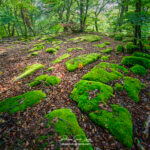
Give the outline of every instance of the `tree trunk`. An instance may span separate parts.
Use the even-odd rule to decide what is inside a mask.
[[[97,32],[99,31],[98,26],[98,17],[99,16],[95,15],[95,28]]]

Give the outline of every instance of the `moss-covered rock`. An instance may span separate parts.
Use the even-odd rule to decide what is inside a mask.
[[[53,39],[52,44],[57,45],[59,45],[63,43],[63,41],[61,40],[54,40]]]
[[[104,50],[101,50],[102,53],[107,53],[108,54],[112,52],[112,48],[108,48]]]
[[[128,77],[124,77],[124,85],[123,85],[125,90],[126,90],[130,98],[134,100],[136,102],[140,101],[139,100],[139,95],[140,91],[142,88],[142,84],[139,79],[135,78]]]
[[[84,66],[88,64],[92,63],[99,59],[100,55],[101,54],[94,53],[90,53],[92,54],[87,54],[83,55],[73,58],[66,62],[66,64],[65,64],[68,71],[74,71],[79,68],[81,67],[79,66]]]
[[[40,68],[44,68],[44,65],[40,64],[32,64],[34,65],[27,66],[24,71],[24,72],[14,79],[14,81],[16,81],[25,77],[33,73],[37,70],[42,69]]]
[[[50,67],[46,70],[51,71],[55,68],[54,67]]]
[[[124,52],[124,48],[123,45],[119,44],[119,46],[118,44],[116,48],[117,52]]]
[[[102,56],[101,59],[103,61],[108,61],[110,57],[110,55],[106,55],[108,56]]]
[[[40,51],[45,48],[43,45],[41,45],[36,47],[35,47],[29,50],[28,49],[28,53],[38,51]]]
[[[87,113],[88,112],[93,111],[99,109],[98,106],[99,102],[102,101],[105,103],[106,103],[109,98],[113,95],[113,88],[111,86],[104,84],[100,82],[89,81],[85,80],[80,80],[75,86],[70,96],[74,101],[78,102],[78,106],[82,111]]]
[[[115,85],[115,90],[118,91],[122,91],[123,90],[123,86],[121,84],[117,83]]]
[[[57,50],[54,48],[47,48],[46,51],[47,53],[51,53],[56,54]]]
[[[118,105],[111,105],[111,107],[112,111],[102,110],[96,111],[89,114],[90,119],[94,121],[96,124],[109,130],[111,134],[115,136],[117,140],[121,142],[128,147],[131,148],[133,143],[133,127],[132,122],[131,115],[128,111],[128,110]]]
[[[56,110],[55,110],[46,115],[45,117],[48,118],[49,123],[48,121],[47,127],[51,127],[52,124],[54,124],[55,133],[56,132],[57,132],[63,141],[63,137],[66,136],[69,138],[69,136],[73,136],[76,141],[77,139],[77,141],[79,145],[79,150],[93,150],[93,149],[91,145],[86,137],[85,133],[79,125],[75,115],[74,114],[71,110],[72,109],[58,109]]]
[[[111,81],[116,80],[123,77],[124,75],[120,72],[126,73],[124,74],[128,74],[129,73],[127,69],[122,66],[118,65],[119,64],[114,64],[103,62],[97,65],[89,72],[82,77],[82,79],[92,81],[97,81],[105,83],[107,83]]]
[[[137,48],[137,46],[132,43],[134,42],[129,42],[125,45],[126,49],[126,52],[130,54],[134,52]]]
[[[52,85],[53,86],[60,83],[61,81],[61,79],[56,76],[55,76],[41,75],[36,78],[35,79],[35,80],[28,85],[31,87],[41,84],[43,82],[47,85]]]
[[[101,40],[101,37],[97,35],[93,35],[89,34],[89,35],[82,36],[80,41],[94,42],[97,41]]]
[[[38,52],[34,52],[29,55],[31,56],[37,56],[38,54]]]
[[[146,69],[142,66],[137,64],[138,65],[135,65],[129,69],[132,71],[132,72],[138,75],[142,75],[141,76],[148,74],[147,73]]]
[[[103,48],[107,45],[104,43],[100,44],[97,44],[93,45],[93,46],[101,48]]]
[[[106,45],[110,45],[112,43],[108,42],[105,42]]]
[[[51,62],[54,64],[58,63],[67,58],[71,56],[70,54],[66,53],[64,54],[55,60]]]
[[[123,37],[123,35],[122,34],[118,34],[114,36],[114,39],[118,41],[122,41]]]
[[[60,50],[60,46],[56,46],[55,48],[56,50]]]
[[[149,69],[150,67],[150,60],[146,58],[142,57],[130,56],[127,56],[123,57],[123,58],[121,62],[121,64],[125,65],[130,67],[131,66],[138,64],[143,66],[147,69]]]
[[[80,47],[76,47],[74,48],[68,48],[67,51],[72,52],[72,51],[76,51],[77,49],[77,51],[82,50],[84,49]]]
[[[134,52],[132,55],[134,56],[148,58],[146,59],[150,59],[150,54],[139,52]]]
[[[0,102],[0,112],[9,112],[11,114],[15,113],[19,111],[22,111],[29,107],[33,106],[35,104],[39,103],[40,101],[41,100],[45,98],[46,98],[46,94],[44,93],[40,90],[35,90],[37,91],[32,91],[25,93],[25,94],[10,98],[5,99]]]

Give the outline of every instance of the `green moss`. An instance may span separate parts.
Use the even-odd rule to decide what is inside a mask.
[[[73,48],[68,48],[67,51],[71,52],[76,50],[79,51],[77,50],[82,50],[84,49],[80,47],[77,47]]]
[[[56,50],[60,50],[60,46],[56,46],[55,48]]]
[[[124,48],[123,45],[119,44],[119,46],[118,44],[116,48],[117,52],[124,52]]]
[[[128,77],[124,77],[124,88],[127,92],[130,98],[132,99],[136,102],[140,101],[139,100],[139,95],[140,91],[142,88],[142,84],[139,79],[135,78]]]
[[[104,50],[101,50],[102,53],[111,53],[112,52],[112,48],[108,48]]]
[[[114,39],[118,41],[122,41],[123,37],[123,35],[122,34],[118,34],[114,36]]]
[[[104,43],[100,44],[92,45],[100,48],[103,48],[107,45]]]
[[[130,54],[134,52],[137,48],[137,46],[132,43],[134,42],[129,42],[125,45],[126,49],[126,52]]]
[[[67,136],[68,139],[70,137],[68,136],[73,136],[77,141],[79,145],[79,150],[91,150],[93,149],[91,145],[86,137],[85,133],[79,125],[75,115],[74,114],[71,110],[72,109],[59,109],[55,110],[45,116],[49,121],[47,125],[47,127],[50,127],[53,123],[54,125],[55,132],[57,132],[61,138],[65,136]],[[55,120],[57,121],[54,121]]]
[[[106,45],[110,45],[112,43],[108,42],[105,42]]]
[[[63,43],[63,41],[59,40],[56,41],[55,39],[53,42],[52,40],[52,44],[57,45],[59,45]]]
[[[35,47],[29,50],[28,49],[28,53],[36,51],[39,51],[45,48],[42,44],[41,46]]]
[[[98,109],[99,102],[102,101],[105,103],[106,103],[109,98],[113,95],[113,89],[112,87],[107,85],[100,82],[89,81],[85,80],[80,80],[75,86],[70,96],[74,101],[78,102],[78,106],[82,111],[87,113],[88,112],[93,111]]]
[[[16,77],[14,81],[16,81],[25,77],[28,76],[33,73],[37,70],[42,69],[40,68],[44,68],[44,65],[40,64],[32,64],[34,65],[27,66],[22,74],[21,74],[17,77]]]
[[[147,73],[146,69],[142,66],[137,64],[138,65],[135,65],[129,69],[132,71],[132,72],[138,75],[142,75],[141,76],[148,74]]]
[[[0,75],[4,72],[0,71]]]
[[[106,55],[108,56],[102,56],[101,59],[103,61],[108,61],[110,57],[110,55]]]
[[[122,91],[123,90],[123,86],[121,84],[117,83],[115,85],[115,90],[118,91]]]
[[[83,55],[73,58],[66,62],[66,64],[65,64],[68,71],[74,71],[79,68],[80,68],[80,65],[82,67],[86,65],[94,62],[99,59],[100,55],[101,54],[94,53],[90,53],[92,54],[87,54]]]
[[[0,102],[0,112],[9,112],[10,114],[15,113],[19,111],[22,111],[29,107],[31,107],[35,104],[39,103],[40,101],[41,100],[45,98],[46,96],[47,95],[40,90],[35,90],[37,91],[31,91],[26,93],[22,95],[17,96],[12,98],[5,99]]]
[[[132,55],[134,56],[148,58],[146,59],[150,59],[150,54],[148,54],[140,52],[134,52]]]
[[[111,81],[116,80],[123,77],[124,76],[123,74],[118,71],[120,71],[126,74],[128,74],[129,73],[127,69],[117,64],[114,64],[103,62],[97,65],[89,72],[82,77],[82,79],[86,80],[95,81],[106,83],[110,82]]]
[[[57,50],[54,48],[47,48],[46,51],[47,53],[51,53],[56,54]]]
[[[143,66],[147,69],[149,69],[150,67],[150,60],[146,58],[142,57],[130,56],[127,56],[123,57],[123,58],[121,62],[121,64],[125,65],[130,67],[131,66],[138,64]]]
[[[81,37],[81,41],[93,42],[101,40],[101,37],[97,35],[89,35],[91,34],[87,35]]]
[[[51,71],[55,68],[54,67],[50,67],[46,70]]]
[[[66,53],[64,54],[52,62],[54,64],[61,62],[62,60],[67,58],[71,56],[70,54]]]
[[[36,78],[35,79],[33,82],[29,83],[30,88],[31,87],[41,84],[43,82],[47,85],[52,85],[53,86],[60,83],[61,81],[61,79],[55,76],[41,75]]]
[[[34,52],[30,54],[32,55],[30,56],[37,56],[38,54],[38,52]]]
[[[115,136],[117,140],[121,142],[128,147],[131,148],[133,143],[133,127],[131,118],[131,114],[128,111],[128,110],[118,105],[111,105],[112,112],[111,110],[110,112],[106,110],[101,110],[94,112],[90,113],[89,116],[94,122],[100,126],[105,128],[109,130],[111,134]]]

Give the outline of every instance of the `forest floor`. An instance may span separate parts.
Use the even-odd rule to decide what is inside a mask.
[[[120,64],[122,57],[126,55],[122,53],[116,54],[116,46],[122,42],[115,40],[104,35],[100,41],[92,42],[83,42],[75,43],[67,40],[81,35],[78,34],[69,34],[65,36],[62,35],[56,38],[63,41],[60,45],[61,49],[57,53],[56,55],[50,54],[45,52],[45,50],[41,51],[37,56],[32,57],[28,57],[27,50],[31,49],[35,43],[39,43],[38,39],[29,42],[29,43],[18,41],[15,44],[13,40],[4,43],[0,43],[0,70],[2,73],[0,76],[0,100],[10,97],[16,96],[32,90],[37,90],[39,89],[46,93],[47,97],[46,100],[42,100],[39,104],[37,104],[33,107],[29,108],[25,111],[10,115],[9,113],[0,114],[0,149],[37,149],[38,145],[42,145],[44,141],[42,140],[38,140],[39,136],[49,132],[49,129],[43,126],[44,120],[43,118],[47,113],[60,108],[71,108],[75,114],[79,123],[80,127],[84,130],[86,135],[88,139],[91,139],[91,143],[94,149],[100,150],[104,150],[129,149],[119,142],[105,129],[98,126],[91,121],[86,114],[82,113],[75,102],[70,98],[70,94],[73,89],[75,84],[81,79],[83,75],[90,71],[95,65],[100,63],[102,61],[100,59],[95,62],[73,72],[66,71],[65,62],[72,58],[83,54],[96,53],[100,53],[100,48],[95,47],[92,45],[107,42],[111,42],[111,44],[107,46],[113,48],[110,58],[107,62],[115,63]],[[133,127],[134,143],[132,149],[146,149],[150,149],[150,139],[144,133],[146,120],[150,114],[150,100],[148,94],[150,91],[150,72],[148,72],[146,76],[138,76],[130,72],[129,76],[138,78],[141,82],[146,84],[147,88],[141,91],[139,96],[141,100],[137,103],[130,99],[125,91],[118,93],[114,93],[115,96],[110,99],[108,103],[116,104],[120,104],[129,110],[132,116]],[[28,85],[28,83],[34,80],[38,76],[44,74],[55,75],[61,78],[62,82],[58,85],[54,86],[45,86],[43,83],[31,89]],[[16,77],[22,72],[25,67],[35,63],[40,63],[45,65],[45,70],[52,66],[55,68],[50,72],[42,69],[37,71],[31,75],[20,80],[16,82],[13,81],[15,77]],[[66,53],[68,48],[72,48],[75,47],[81,47],[84,49],[80,51],[75,51],[69,52],[72,56],[57,64],[52,64],[51,61],[54,60],[63,54]],[[45,49],[52,46],[51,42],[45,44]],[[52,146],[47,144],[47,149],[49,148],[53,150]],[[64,148],[65,150],[68,148]]]

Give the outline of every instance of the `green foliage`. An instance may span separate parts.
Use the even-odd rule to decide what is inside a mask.
[[[66,62],[66,64],[65,64],[68,71],[74,71],[79,68],[81,68],[86,65],[94,62],[98,60],[100,56],[101,55],[96,53],[93,53],[89,54],[85,54],[71,59]]]
[[[138,75],[141,75],[142,76],[147,74],[147,72],[145,68],[142,66],[137,64],[130,68],[130,69],[132,72]]]
[[[114,64],[103,62],[97,65],[89,72],[82,77],[83,80],[96,81],[100,82],[107,83],[111,81],[113,81],[123,77],[124,75],[118,71],[125,72],[123,73],[127,74],[129,73],[127,69],[117,64]]]
[[[84,80],[80,80],[75,86],[70,96],[74,101],[78,102],[78,106],[82,111],[87,113],[88,112],[93,111],[98,109],[98,106],[100,101],[107,102],[107,101],[113,94],[113,88],[111,86],[101,83],[102,82],[88,81]]]
[[[128,77],[124,77],[124,88],[127,92],[130,98],[134,100],[135,102],[139,102],[139,95],[140,91],[142,88],[142,84],[139,79],[135,78]]]
[[[121,84],[117,83],[115,85],[115,90],[118,91],[122,91],[123,90],[123,86]]]
[[[132,43],[134,42],[129,42],[125,45],[126,49],[126,52],[130,54],[137,50],[137,46]]]
[[[21,74],[17,77],[16,77],[14,81],[16,81],[25,77],[28,76],[33,73],[37,70],[42,69],[40,68],[44,68],[44,65],[40,64],[32,64],[34,65],[27,66],[22,74]]]
[[[123,37],[123,35],[122,34],[118,34],[114,36],[114,39],[118,41],[122,41]]]
[[[73,48],[68,48],[67,51],[71,52],[76,50],[79,51],[77,50],[82,50],[84,49],[80,47],[77,47]]]
[[[47,48],[46,51],[47,53],[51,53],[56,54],[57,50],[54,48]]]
[[[119,46],[118,44],[116,48],[117,52],[124,52],[124,48],[123,45],[119,44]]]
[[[55,60],[51,62],[54,64],[58,63],[67,58],[71,56],[70,54],[66,53],[64,54]]]
[[[60,83],[61,81],[61,79],[55,76],[41,75],[37,77],[37,79],[36,77],[34,81],[29,84],[30,87],[33,87],[42,83],[43,81],[45,84],[46,85],[52,85],[53,86]]]
[[[110,55],[106,55],[108,56],[102,56],[101,59],[103,61],[108,61],[110,57]]]
[[[81,41],[93,42],[101,40],[101,37],[97,35],[89,35],[91,34],[87,35],[81,37]]]
[[[32,52],[39,51],[45,48],[43,45],[39,45],[41,46],[37,46],[29,50],[28,49],[28,53]]]
[[[108,48],[104,50],[101,50],[102,53],[107,53],[108,54],[112,52],[112,48]]]
[[[24,111],[26,108],[31,107],[35,104],[39,103],[40,101],[41,100],[45,98],[46,98],[46,94],[44,93],[40,90],[35,90],[37,91],[32,91],[25,93],[25,94],[10,98],[2,100],[0,103],[0,112],[9,112],[11,114],[15,113],[19,111]]]
[[[100,48],[103,48],[107,45],[104,43],[100,44],[92,45]]]
[[[146,59],[150,59],[150,54],[148,54],[140,52],[134,52],[132,55],[134,56],[148,58]]]
[[[90,113],[89,116],[94,122],[100,126],[101,126],[109,130],[111,134],[115,136],[117,140],[121,142],[125,145],[130,148],[132,147],[133,142],[132,137],[133,139],[133,127],[132,122],[131,115],[128,110],[118,105],[111,105],[111,107],[112,111],[102,110],[101,109],[97,111]]]
[[[143,66],[147,69],[149,69],[150,67],[150,60],[146,58],[142,57],[130,56],[127,56],[123,57],[123,58],[121,62],[121,64],[125,65],[130,67],[131,66],[138,64]]]
[[[93,150],[92,146],[91,145],[86,137],[85,133],[79,125],[75,115],[74,114],[71,110],[72,109],[59,109],[55,110],[46,115],[45,117],[48,118],[48,122],[47,127],[51,127],[52,124],[54,124],[55,133],[56,131],[63,140],[64,135],[65,137],[66,135],[68,139],[69,137],[70,136],[74,136],[74,137],[77,141],[79,145],[79,150]],[[57,121],[54,121],[55,120]]]
[[[32,55],[30,56],[37,56],[38,54],[38,52],[34,52],[30,54]]]

